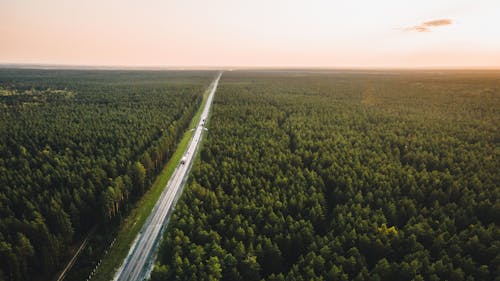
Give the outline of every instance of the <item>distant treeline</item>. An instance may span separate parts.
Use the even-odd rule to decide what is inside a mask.
[[[500,200],[500,77],[498,72],[425,72],[321,73],[237,72],[225,73],[216,94],[208,134],[201,152],[201,160],[193,168],[193,175],[175,210],[165,236],[151,280],[456,280],[497,280],[500,275]]]
[[[204,91],[210,82],[212,72],[116,71],[0,70],[0,280],[36,280],[45,279],[59,269],[67,254],[70,243],[86,234],[91,227],[99,223],[119,222],[134,201],[138,199],[149,186],[155,175],[169,158],[201,103]]]

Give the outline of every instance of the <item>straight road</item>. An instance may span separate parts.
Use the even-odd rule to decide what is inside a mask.
[[[197,149],[201,140],[204,129],[205,122],[209,114],[213,98],[220,79],[222,75],[222,71],[217,76],[211,85],[211,89],[194,134],[190,142],[182,160],[178,165],[172,176],[152,211],[149,217],[135,241],[124,262],[115,275],[114,280],[119,281],[132,281],[143,280],[149,277],[152,267],[155,252],[165,225],[165,221],[176,200],[181,193],[184,182],[188,174],[194,158]]]

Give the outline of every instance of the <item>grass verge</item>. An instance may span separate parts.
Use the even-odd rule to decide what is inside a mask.
[[[192,136],[193,132],[189,130],[185,134],[177,146],[176,150],[168,162],[155,180],[153,184],[150,188],[135,205],[129,214],[122,223],[118,232],[114,245],[109,249],[107,254],[103,258],[101,263],[91,281],[108,281],[113,279],[116,270],[121,265],[128,253],[132,243],[142,228],[169,180],[186,149]],[[198,123],[207,100],[209,92],[212,86],[212,82],[206,91],[205,91],[201,105],[189,124],[189,128],[195,127]]]

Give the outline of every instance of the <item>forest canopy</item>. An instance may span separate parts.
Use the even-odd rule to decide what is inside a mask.
[[[234,71],[225,73],[215,96],[208,134],[188,185],[175,210],[165,233],[152,280],[456,280],[492,280],[500,276],[500,233],[498,225],[500,216],[500,129],[500,82],[498,72],[378,71],[255,72]]]
[[[0,280],[23,280],[46,279],[61,265],[71,243],[80,239],[97,223],[109,224],[120,220],[137,198],[141,196],[149,186],[156,173],[170,157],[202,101],[203,95],[213,76],[212,72],[178,71],[21,70],[0,68]]]

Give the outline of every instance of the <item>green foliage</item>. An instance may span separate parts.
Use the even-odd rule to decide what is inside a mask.
[[[314,72],[233,72],[225,73],[215,97],[209,132],[203,145],[200,161],[194,165],[192,177],[173,214],[162,244],[153,280],[210,280],[214,276],[209,268],[220,264],[221,280],[491,280],[500,275],[498,270],[500,235],[498,225],[500,214],[500,151],[499,147],[500,99],[498,72]]]
[[[70,243],[77,241],[97,223],[101,222],[106,225],[119,223],[135,201],[143,194],[165,162],[169,159],[202,100],[204,92],[213,74],[209,72],[131,71],[16,70],[2,69],[0,76],[0,279],[13,280],[46,279],[58,269],[68,256]]]

